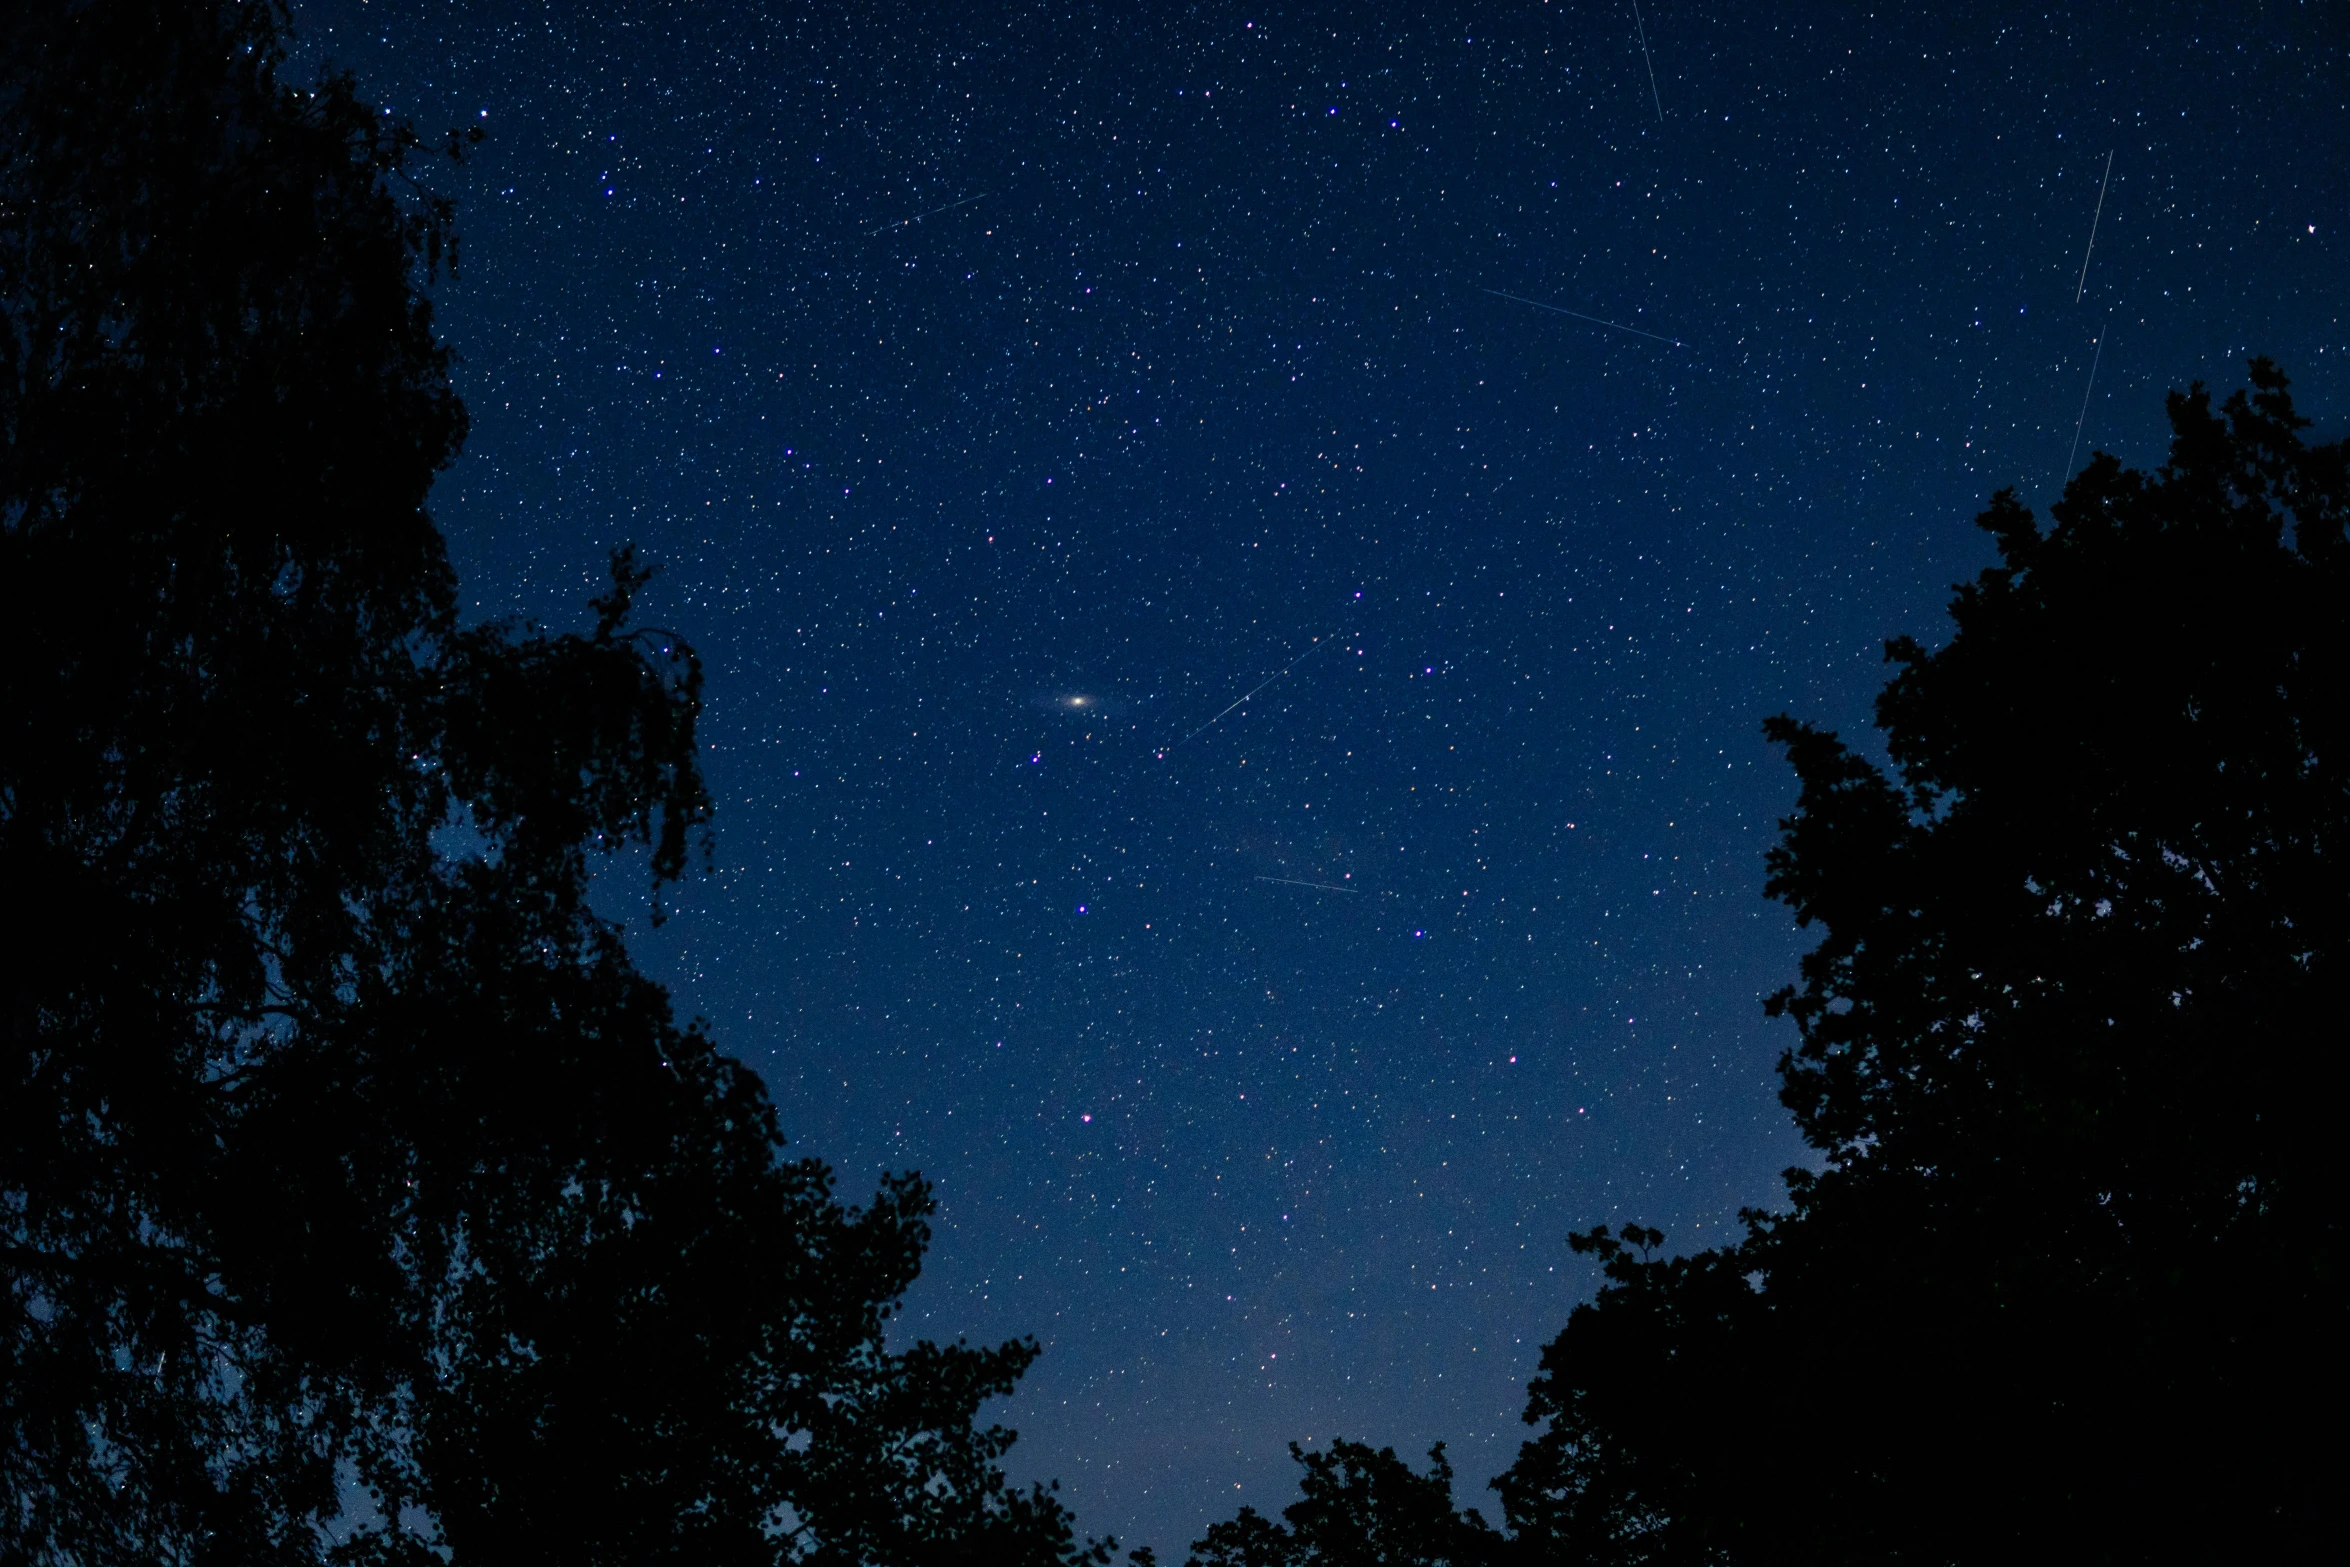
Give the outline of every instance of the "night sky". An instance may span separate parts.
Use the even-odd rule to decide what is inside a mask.
[[[643,961],[771,1084],[796,1149],[834,1162],[853,1196],[883,1167],[926,1171],[942,1212],[900,1336],[1038,1337],[1047,1352],[1000,1416],[1023,1431],[1013,1473],[1058,1478],[1084,1529],[1178,1553],[1212,1518],[1293,1495],[1290,1439],[1449,1447],[1472,1504],[1522,1440],[1523,1380],[1594,1278],[1565,1233],[1635,1219],[1692,1248],[1726,1238],[1803,1152],[1773,1094],[1788,1029],[1761,1014],[1805,942],[1759,888],[1792,777],[1758,732],[1776,711],[1861,728],[1891,634],[1940,641],[1947,588],[1990,556],[1970,518],[2000,485],[2043,507],[2074,444],[2159,461],[2166,387],[2239,384],[2246,352],[2276,356],[2329,437],[2350,410],[2350,52],[2338,7],[1693,6],[1631,5],[843,7],[319,2],[296,7],[307,41],[426,132],[475,123],[489,135],[467,168],[434,176],[460,203],[464,269],[439,295],[474,435],[433,498],[476,611],[575,624],[621,541],[665,569],[644,603],[708,658],[705,765],[719,805],[711,868],[649,929],[636,880],[606,882]]]

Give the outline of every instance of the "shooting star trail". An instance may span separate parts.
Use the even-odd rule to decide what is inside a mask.
[[[2102,206],[2105,199],[2114,157],[2113,151],[2109,150],[2108,160],[2101,180],[2100,191],[2082,267],[2076,290],[2076,304],[2080,303],[2085,291],[2085,278],[2093,253],[2095,237],[2101,220]]]
[[[2098,368],[2101,362],[2102,340],[2110,324],[2111,310],[2107,322],[2101,328],[2079,418],[2076,422],[2076,430],[2063,475],[2060,476],[2060,482],[2070,478],[2074,471],[2074,464]]]
[[[1360,890],[1349,886],[1298,879],[1265,875],[1259,875],[1253,878],[1258,881],[1305,887],[1323,891],[1353,893]]]
[[[928,217],[950,211],[983,198],[988,192],[980,192],[949,204],[864,231],[868,236],[916,222]]]
[[[1664,118],[1653,68],[1653,63],[1645,37],[1644,25],[1641,20],[1637,0],[1632,0],[1632,7],[1635,17],[1637,31],[1652,88],[1652,97],[1655,101],[1658,118],[1661,124]]]
[[[1232,711],[1250,700],[1269,685],[1282,678],[1301,664],[1328,641],[1337,640],[1333,636],[1315,640],[1311,646],[1282,669],[1269,676],[1207,721],[1180,739],[1158,749],[1155,756],[1162,760],[1175,749],[1187,743],[1219,722]]]
[[[1491,295],[1615,330],[1642,336],[1678,347],[1686,345],[1680,340],[1585,314],[1554,305],[1489,288],[1480,289]]]

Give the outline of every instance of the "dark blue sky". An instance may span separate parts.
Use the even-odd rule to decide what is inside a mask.
[[[2043,505],[2073,443],[2158,460],[2161,391],[2199,377],[2232,388],[2248,350],[2278,357],[2329,434],[2350,407],[2342,223],[2350,218],[2350,63],[2341,11],[2287,4],[2094,7],[1643,6],[1654,92],[1627,4],[1380,8],[387,4],[301,4],[308,42],[425,130],[479,123],[490,138],[459,174],[465,270],[441,295],[474,437],[434,500],[478,609],[574,622],[619,541],[665,567],[649,607],[707,655],[716,867],[636,949],[773,1087],[797,1146],[835,1162],[852,1192],[887,1165],[935,1177],[943,1209],[908,1334],[1039,1337],[1048,1352],[1009,1406],[1018,1474],[1059,1476],[1085,1527],[1176,1552],[1215,1516],[1289,1499],[1288,1439],[1450,1444],[1471,1502],[1515,1451],[1524,1377],[1592,1281],[1565,1232],[1635,1218],[1689,1247],[1719,1239],[1802,1152],[1776,1103],[1762,996],[1791,977],[1802,937],[1760,894],[1763,853],[1793,790],[1757,726],[1779,711],[1861,726],[1889,634],[1938,639],[1945,590],[1988,556],[1969,519],[2001,484]]]

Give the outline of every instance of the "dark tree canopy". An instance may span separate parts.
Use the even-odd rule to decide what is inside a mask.
[[[1193,1544],[1189,1567],[1492,1567],[1504,1542],[1474,1510],[1456,1511],[1452,1493],[1453,1472],[1440,1443],[1431,1450],[1429,1472],[1418,1474],[1391,1449],[1340,1440],[1324,1452],[1308,1452],[1293,1443],[1290,1452],[1301,1467],[1301,1499],[1284,1510],[1286,1525],[1274,1523],[1249,1507]]]
[[[1501,1483],[1511,1522],[1568,1561],[2304,1560],[2336,1532],[2340,1444],[2326,1435],[2345,1394],[2344,1197],[2339,1120],[2350,1031],[2350,545],[2344,445],[2306,445],[2282,373],[2255,359],[2251,387],[2215,411],[2201,387],[2170,399],[2171,459],[2149,475],[2100,455],[2070,483],[2046,531],[2006,492],[1982,516],[2002,560],[1956,593],[1947,645],[1890,644],[1897,673],[1877,703],[1893,776],[1808,725],[1772,722],[1803,783],[1766,886],[1822,938],[1773,1007],[1798,1026],[1782,1092],[1822,1167],[1792,1174],[1789,1212],[1753,1218],[1744,1244],[1687,1258],[1650,1261],[1604,1231],[1582,1238],[1614,1281],[1547,1351],[1528,1417],[1549,1423]]]
[[[657,881],[681,875],[709,808],[693,750],[702,673],[685,645],[631,616],[644,574],[623,554],[587,631],[465,624],[426,492],[466,433],[425,288],[449,252],[449,211],[418,182],[429,150],[335,77],[297,88],[280,79],[285,19],[273,3],[33,0],[0,13],[0,865],[9,903],[0,1121],[0,1562],[535,1562],[1055,1562],[1087,1557],[1051,1495],[1008,1490],[994,1465],[1010,1433],[973,1426],[981,1402],[1010,1388],[1034,1347],[887,1349],[881,1330],[926,1246],[927,1189],[909,1176],[846,1208],[820,1164],[783,1159],[775,1111],[755,1077],[672,1011],[585,898],[594,865],[634,844]]]
[[[1893,773],[1792,719],[1771,721],[1802,783],[1765,883],[1821,941],[1769,1009],[1796,1024],[1781,1095],[1819,1159],[1736,1245],[1675,1258],[1642,1226],[1573,1236],[1609,1281],[1546,1350],[1525,1418],[1540,1429],[1496,1482],[1509,1533],[1453,1528],[1449,1489],[1351,1443],[1313,1457],[1288,1530],[1246,1511],[1199,1543],[1199,1567],[1474,1560],[1614,1567],[1719,1564],[2301,1561],[2338,1555],[2341,1442],[2331,1434],[2349,1390],[2341,1120],[2350,1006],[2350,469],[2344,444],[2308,445],[2279,370],[2254,359],[2249,393],[2172,395],[2170,461],[2149,475],[2100,454],[2068,486],[2046,531],[2004,491],[1982,516],[2002,561],[1957,590],[1947,645],[1889,644],[1896,671],[1876,707]]]

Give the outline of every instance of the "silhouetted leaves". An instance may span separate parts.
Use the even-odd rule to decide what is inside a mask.
[[[1829,735],[1783,718],[1769,726],[1803,781],[1767,884],[1822,939],[1771,1007],[1798,1025],[1782,1092],[1823,1168],[1790,1174],[1790,1212],[1752,1217],[1744,1244],[1671,1261],[1639,1260],[1598,1233],[1611,1284],[1547,1351],[1528,1417],[1548,1424],[1500,1484],[1522,1541],[1544,1559],[1622,1562],[2292,1559],[2316,1553],[2337,1446],[2319,1435],[2344,1393],[2340,1133],[2350,830],[2350,624],[2344,447],[2304,445],[2282,374],[2255,359],[2251,387],[2215,413],[2201,388],[2171,398],[2172,458],[2151,475],[2098,456],[2068,487],[2046,532],[2005,492],[1982,515],[2003,561],[1957,591],[1952,641],[1935,652],[1901,639],[1877,714],[1899,773],[1891,779]]]
[[[0,723],[0,878],[10,902],[0,1140],[0,1559],[23,1563],[352,1561],[1051,1562],[1085,1557],[1051,1495],[1008,1491],[995,1466],[1010,1434],[972,1426],[979,1404],[1010,1389],[1034,1347],[886,1349],[881,1330],[927,1245],[928,1191],[910,1176],[849,1209],[820,1164],[782,1160],[775,1112],[758,1080],[673,1014],[585,898],[597,857],[638,844],[656,882],[681,875],[710,805],[694,759],[701,667],[678,637],[633,622],[644,571],[624,552],[587,633],[458,621],[453,575],[423,501],[466,430],[423,286],[454,255],[447,209],[412,172],[423,145],[334,77],[298,90],[280,82],[282,19],[274,5],[38,0],[0,18]]]
[[[1429,1472],[1417,1474],[1392,1451],[1339,1439],[1326,1452],[1307,1452],[1292,1443],[1291,1454],[1303,1469],[1300,1500],[1284,1510],[1286,1525],[1273,1523],[1248,1507],[1192,1546],[1191,1567],[1488,1567],[1502,1542],[1474,1510],[1455,1512],[1452,1496],[1452,1472],[1441,1443],[1431,1450]]]
[[[1314,1457],[1288,1529],[1247,1510],[1199,1544],[1200,1567],[1468,1558],[1615,1567],[1699,1564],[2319,1559],[2332,1535],[2339,1445],[2328,1433],[2345,1396],[2344,1183],[2338,1126],[2350,1029],[2350,481],[2344,444],[2305,445],[2282,373],[2254,359],[2251,386],[2215,412],[2202,388],[2170,398],[2171,461],[2147,475],[2100,454],[2069,485],[2046,532],[2004,491],[1981,517],[2002,561],[1957,590],[1948,645],[1888,644],[1898,672],[1878,701],[1893,777],[1819,729],[1773,719],[1803,788],[1768,862],[1767,890],[1821,938],[1768,1010],[1796,1023],[1781,1090],[1820,1166],[1788,1172],[1789,1211],[1749,1214],[1740,1244],[1673,1258],[1639,1225],[1570,1236],[1608,1281],[1544,1353],[1525,1416],[1539,1431],[1495,1484],[1510,1533],[1452,1529],[1449,1491],[1348,1443]]]

